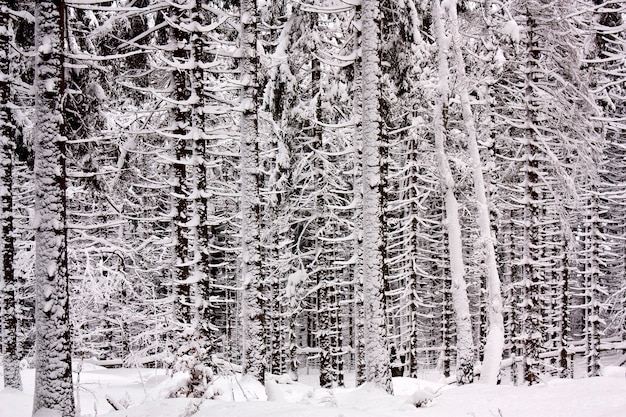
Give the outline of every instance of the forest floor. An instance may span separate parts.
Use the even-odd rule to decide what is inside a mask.
[[[237,379],[235,375],[218,377],[214,388],[220,393],[214,401],[182,398],[166,399],[169,392],[176,388],[177,381],[160,369],[110,369],[84,363],[80,375],[75,374],[75,385],[78,389],[78,415],[85,417],[290,417],[399,417],[403,416],[438,417],[522,417],[613,417],[626,416],[626,368],[614,366],[603,367],[604,375],[600,377],[563,380],[546,378],[543,383],[531,387],[504,385],[490,386],[478,383],[464,386],[444,385],[436,372],[424,373],[424,379],[394,378],[395,396],[390,396],[369,386],[340,388],[327,390],[315,386],[316,376],[311,373],[302,376],[297,384],[279,377],[270,380],[265,387],[248,379]],[[2,388],[0,381],[0,417],[31,417],[34,369],[24,369],[22,373],[25,392]],[[107,398],[121,408],[118,412],[108,403]],[[414,402],[425,402],[420,408],[415,408]]]

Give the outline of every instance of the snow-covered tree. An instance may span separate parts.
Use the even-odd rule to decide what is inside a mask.
[[[361,132],[363,139],[362,185],[363,189],[363,259],[364,264],[363,287],[363,302],[365,326],[364,332],[365,342],[365,379],[392,393],[390,362],[387,344],[387,329],[384,294],[386,275],[385,221],[383,204],[385,190],[383,172],[382,148],[387,146],[381,133],[380,108],[381,81],[380,54],[381,49],[380,30],[381,21],[379,0],[365,0],[362,4],[362,30],[361,39],[362,61],[362,121]]]
[[[489,324],[489,329],[486,337],[485,352],[481,370],[481,381],[493,384],[497,383],[504,342],[504,329],[502,311],[502,301],[500,280],[492,231],[488,198],[483,171],[483,164],[481,160],[478,142],[478,134],[475,119],[470,100],[469,81],[465,70],[466,66],[462,48],[462,38],[458,28],[457,6],[453,0],[448,9],[453,53],[456,63],[456,74],[458,91],[471,161],[474,187],[474,194],[476,199],[478,220],[481,243],[484,247],[488,300],[487,305]]]
[[[425,344],[421,337],[427,329],[423,322],[427,295],[422,289],[425,283],[432,278],[426,268],[427,260],[423,250],[426,236],[425,207],[429,194],[427,185],[429,171],[422,166],[428,158],[427,145],[430,131],[427,119],[431,109],[430,100],[426,98],[429,87],[420,76],[429,65],[432,49],[422,32],[427,13],[420,4],[384,2],[382,6],[384,20],[390,23],[381,27],[382,47],[381,60],[386,63],[383,70],[381,113],[382,134],[389,143],[387,154],[382,157],[388,160],[386,169],[388,178],[385,185],[388,195],[385,205],[385,215],[387,219],[387,263],[388,273],[386,285],[387,309],[388,320],[393,333],[390,337],[393,357],[392,369],[397,375],[406,369],[411,376],[417,375],[419,359],[418,348]]]
[[[36,250],[35,265],[36,293],[36,377],[33,409],[34,413],[45,408],[55,410],[65,417],[74,417],[74,402],[72,376],[67,257],[65,151],[65,140],[63,128],[62,99],[64,95],[63,68],[64,38],[63,17],[65,4],[61,1],[41,1],[36,3],[35,14],[36,25],[35,44],[35,133],[34,154],[35,206],[33,222],[35,229]]]
[[[563,344],[561,332],[567,332],[569,305],[560,305],[561,301],[570,302],[568,294],[557,294],[555,304],[547,297],[555,291],[571,291],[573,286],[560,284],[577,260],[575,256],[577,241],[575,235],[578,203],[588,182],[586,175],[596,170],[597,148],[600,142],[595,123],[597,109],[586,85],[586,75],[581,69],[582,31],[575,21],[562,16],[575,16],[575,6],[569,2],[554,1],[550,2],[512,2],[502,12],[508,20],[501,29],[513,42],[503,51],[500,61],[504,69],[493,87],[499,94],[493,95],[497,137],[503,141],[499,151],[503,165],[499,192],[511,211],[500,223],[512,239],[501,254],[512,261],[511,269],[505,268],[511,301],[518,299],[522,309],[510,308],[509,317],[518,321],[519,327],[513,325],[509,330],[515,344],[515,354],[523,357],[519,370],[514,375],[524,374],[523,379],[530,384],[537,383],[544,366],[540,355]],[[559,309],[559,318],[550,313]]]
[[[296,270],[297,259],[296,242],[297,238],[291,225],[295,220],[299,203],[294,177],[298,169],[292,169],[297,160],[297,138],[304,122],[299,119],[295,110],[301,97],[298,93],[300,76],[298,72],[301,50],[298,45],[309,28],[303,22],[304,15],[299,7],[294,7],[289,0],[273,3],[261,16],[264,23],[261,27],[265,37],[262,61],[266,69],[262,75],[266,77],[263,94],[263,109],[267,111],[271,122],[265,125],[265,149],[260,153],[265,154],[262,164],[266,173],[263,190],[266,207],[262,222],[264,255],[268,259],[263,265],[266,270],[268,291],[271,302],[267,304],[266,328],[268,333],[268,370],[273,374],[289,373],[293,379],[297,379],[297,337],[296,326],[304,307],[298,295],[304,283],[299,281],[297,286],[289,277],[298,277],[301,270]]]
[[[9,48],[11,94],[10,98],[12,119],[14,126],[12,140],[14,148],[12,170],[13,182],[12,180],[14,255],[13,269],[15,281],[15,294],[14,305],[17,321],[17,357],[21,359],[33,351],[35,335],[34,322],[34,255],[35,251],[34,234],[30,221],[30,215],[34,206],[33,164],[32,135],[32,120],[33,100],[32,89],[34,74],[34,63],[32,59],[21,54],[22,50],[31,51],[34,43],[34,5],[30,3],[8,2],[8,8],[11,12],[13,30],[11,34],[15,48]]]
[[[626,269],[626,251],[621,237],[626,229],[626,214],[624,210],[624,196],[621,192],[626,182],[624,148],[624,126],[626,107],[624,96],[626,89],[626,74],[622,62],[626,49],[626,40],[623,30],[618,29],[624,25],[623,13],[626,5],[622,0],[595,0],[586,2],[589,12],[582,17],[588,28],[589,36],[587,61],[591,70],[592,76],[590,86],[602,111],[603,133],[605,140],[599,174],[601,179],[595,192],[589,196],[605,208],[598,214],[601,221],[601,232],[604,237],[601,248],[610,247],[610,256],[603,250],[601,273],[603,272],[607,290],[614,294],[611,298],[614,313],[607,330],[621,333],[622,338],[626,337],[624,305],[626,291],[623,280],[611,278],[621,276]]]
[[[256,0],[240,0],[240,16],[241,24],[240,41],[241,55],[240,64],[242,91],[241,99],[240,140],[241,222],[241,242],[242,246],[241,273],[243,284],[242,309],[244,332],[244,372],[264,383],[266,366],[264,331],[264,289],[265,283],[262,275],[261,243],[259,230],[261,210],[260,192],[261,180],[259,169],[259,122],[258,118],[259,102],[259,88],[258,84],[260,64],[258,55],[257,36],[258,12]]]
[[[296,376],[300,357],[319,364],[321,386],[341,386],[344,356],[354,355],[358,385],[370,381],[391,392],[390,371],[416,376],[420,366],[437,366],[447,377],[456,364],[459,383],[472,381],[476,358],[483,362],[480,378],[494,384],[501,364],[512,363],[511,376],[518,382],[537,383],[541,372],[572,376],[571,343],[584,337],[590,374],[597,374],[602,355],[601,335],[623,334],[624,274],[623,133],[623,0],[516,0],[472,2],[455,0],[273,1],[129,0],[110,5],[46,3],[65,11],[64,84],[48,79],[58,35],[37,37],[37,87],[31,88],[29,30],[0,31],[16,41],[0,42],[9,58],[0,62],[2,95],[1,130],[3,198],[5,349],[11,350],[11,305],[15,304],[18,331],[16,356],[3,355],[16,364],[27,331],[33,231],[37,232],[38,316],[55,310],[57,278],[70,277],[74,355],[97,357],[119,365],[156,360],[191,375],[190,384],[175,395],[202,396],[220,357],[242,363],[244,371],[262,382],[266,372]],[[44,213],[63,204],[42,204],[41,188],[57,181],[67,191],[65,217],[66,238],[48,239],[44,215],[31,215],[33,230],[24,227],[26,212]],[[67,176],[42,176],[45,157],[42,146],[63,96],[64,124],[57,128]],[[32,176],[28,171],[30,137],[37,135],[37,210],[32,211]],[[19,25],[31,18],[28,4],[8,3],[1,18]],[[43,275],[41,258],[56,253],[70,261],[66,269],[48,263]],[[13,235],[15,286],[7,269]],[[39,110],[30,104],[36,91]],[[15,230],[6,229],[12,215]]]
[[[474,376],[474,347],[469,302],[467,295],[467,284],[465,280],[465,269],[462,250],[461,227],[459,219],[459,208],[458,201],[455,195],[455,181],[453,176],[445,147],[446,134],[446,117],[450,91],[450,81],[448,36],[445,31],[441,5],[439,0],[432,0],[432,7],[433,30],[438,48],[438,91],[434,111],[434,125],[435,147],[438,163],[440,180],[444,195],[448,241],[448,249],[450,258],[451,292],[455,314],[457,341],[457,380],[459,384],[472,383]]]
[[[353,71],[353,86],[352,95],[354,100],[353,109],[355,117],[355,132],[352,143],[354,149],[353,188],[353,203],[354,207],[353,226],[354,269],[353,267],[354,287],[355,335],[354,341],[355,361],[355,382],[358,387],[366,382],[365,343],[365,317],[363,293],[364,275],[363,230],[363,169],[362,100],[363,85],[362,68],[362,60],[360,56],[356,56],[352,65]],[[361,24],[352,27],[354,39],[353,44],[354,49],[359,48],[362,36]],[[361,16],[361,5],[356,5],[354,16],[360,23]]]
[[[20,390],[22,389],[18,351],[18,321],[16,309],[18,305],[16,296],[17,282],[14,270],[14,260],[15,250],[14,243],[13,182],[13,165],[15,146],[16,128],[11,109],[10,45],[14,42],[7,1],[0,6],[0,44],[4,45],[0,48],[0,228],[0,254],[2,252],[1,283],[2,345],[4,380],[4,386]]]

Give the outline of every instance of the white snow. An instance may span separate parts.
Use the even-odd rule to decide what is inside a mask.
[[[496,52],[494,57],[494,61],[495,67],[497,71],[502,71],[503,68],[506,63],[506,58],[504,55],[504,53],[501,48],[498,48]]]
[[[54,305],[54,301],[52,300],[48,300],[50,301],[46,301],[43,305],[42,311],[46,313],[50,313],[51,312]]]
[[[52,41],[49,36],[44,36],[38,49],[38,52],[42,54],[43,55],[48,55],[52,53]]]
[[[108,99],[108,97],[106,93],[100,84],[96,83],[93,83],[89,88],[89,92],[96,98],[101,101],[104,101]]]
[[[176,392],[188,385],[190,378],[189,373],[185,372],[177,372],[169,378],[165,379],[154,388],[150,393],[152,397],[159,399],[165,399],[172,398]]]
[[[456,0],[443,0],[441,3],[441,8],[446,14],[452,7],[456,7]]]
[[[297,294],[297,290],[303,283],[307,281],[308,277],[306,271],[302,270],[298,270],[288,276],[286,287],[286,296],[289,298],[295,297]]]
[[[52,78],[44,80],[44,84],[45,90],[48,92],[53,92],[57,91],[56,84],[56,80]]]
[[[625,367],[617,366],[606,366],[602,368],[602,375],[607,377],[620,378],[626,379],[626,369]]]
[[[520,40],[520,29],[516,21],[512,19],[511,19],[504,24],[501,31],[504,35],[508,35],[514,43],[518,43]]]
[[[50,409],[46,408],[42,408],[37,411],[33,416],[34,417],[62,417],[62,415],[60,412]]]
[[[523,386],[472,384],[461,386],[453,386],[422,379],[394,378],[394,397],[373,386],[367,385],[357,388],[337,388],[329,390],[279,377],[270,377],[266,388],[247,377],[241,379],[234,374],[218,375],[214,385],[215,399],[167,398],[172,388],[178,385],[183,375],[169,377],[162,369],[109,369],[84,363],[79,378],[74,374],[78,393],[79,416],[88,417],[178,417],[182,416],[199,417],[212,415],[224,417],[288,417],[293,416],[326,417],[332,416],[355,417],[401,417],[408,416],[433,417],[458,416],[492,417],[600,417],[624,415],[626,408],[626,367],[606,366],[601,377],[566,380],[555,379],[530,387]],[[0,389],[0,417],[31,417],[34,377],[34,369],[23,369],[24,392],[11,389]],[[116,412],[107,401],[107,396],[124,408]],[[301,380],[314,381],[318,378],[304,375]],[[430,378],[439,380],[440,376],[429,373]],[[347,382],[353,381],[353,375],[348,375]],[[413,404],[420,402],[419,411]]]
[[[57,270],[57,266],[56,262],[50,262],[47,267],[47,273],[48,277],[52,278],[55,277]],[[46,297],[49,298],[49,296]]]

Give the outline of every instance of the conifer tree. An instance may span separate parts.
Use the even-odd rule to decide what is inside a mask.
[[[380,61],[380,0],[365,0],[362,4],[362,33],[361,37],[362,57],[362,116],[363,158],[362,170],[363,200],[363,252],[364,264],[363,287],[363,302],[365,325],[364,333],[365,341],[365,379],[378,385],[390,393],[394,392],[391,382],[390,362],[387,344],[387,328],[385,306],[386,255],[385,234],[385,220],[383,203],[385,196],[383,166],[382,153],[387,144],[383,142],[380,122],[380,82],[381,78]]]
[[[455,193],[455,184],[445,147],[446,131],[446,119],[447,109],[450,92],[449,80],[450,74],[448,60],[448,50],[441,6],[439,0],[432,0],[432,6],[433,30],[438,48],[438,63],[439,77],[438,92],[434,112],[434,124],[435,150],[437,157],[440,181],[444,196],[448,242],[448,249],[450,256],[451,293],[455,315],[457,338],[457,382],[461,384],[472,383],[474,376],[474,347],[470,311],[462,250],[461,227],[459,219],[459,205]]]
[[[13,180],[13,171],[15,147],[16,128],[11,111],[10,45],[13,41],[8,2],[2,2],[0,6],[0,71],[0,185],[1,189],[0,196],[0,251],[2,255],[1,284],[1,300],[2,322],[1,326],[4,381],[4,386],[20,390],[22,386],[19,363],[18,344],[17,291],[17,281],[14,268],[14,261],[15,249],[14,245]]]
[[[36,290],[36,373],[33,413],[45,408],[57,411],[64,417],[74,417],[74,405],[71,356],[71,333],[69,315],[69,302],[67,259],[65,149],[65,140],[63,128],[62,101],[64,94],[63,64],[64,24],[65,5],[63,1],[38,1],[35,10],[36,29],[35,42],[35,142],[34,146],[35,160],[34,174],[35,186],[35,231],[36,247],[35,268]]]
[[[242,57],[240,63],[242,89],[240,129],[241,140],[240,144],[241,208],[241,224],[242,258],[241,272],[243,283],[242,309],[244,332],[244,372],[263,383],[265,378],[266,364],[266,346],[264,336],[264,290],[265,284],[262,274],[262,266],[260,240],[260,212],[261,208],[260,193],[261,180],[259,169],[259,123],[258,119],[259,99],[258,85],[260,64],[257,52],[257,36],[258,12],[256,0],[240,0],[240,17],[241,21],[240,44]]]

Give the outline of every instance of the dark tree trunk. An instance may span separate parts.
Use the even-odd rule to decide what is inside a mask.
[[[63,1],[38,1],[35,10],[36,27],[35,48],[37,52],[35,63],[36,72],[35,87],[36,116],[35,135],[35,226],[36,251],[35,260],[36,296],[36,375],[33,413],[43,408],[49,408],[60,412],[63,417],[75,417],[71,362],[71,333],[69,317],[69,301],[67,259],[65,153],[65,142],[61,99],[64,95],[63,62],[63,42],[65,5]]]
[[[240,147],[241,192],[242,236],[242,268],[243,290],[242,301],[244,333],[244,372],[264,384],[266,367],[266,349],[264,331],[265,327],[264,300],[265,283],[262,274],[262,267],[259,226],[261,205],[259,191],[261,183],[259,168],[258,99],[258,84],[259,58],[257,54],[257,4],[255,0],[241,0],[240,5],[241,26],[240,41],[243,55],[240,61],[240,67],[243,87],[242,92],[242,113],[240,121],[241,142]]]
[[[14,247],[13,188],[13,161],[15,128],[9,104],[11,93],[10,81],[8,76],[2,76],[0,80],[0,190],[0,220],[1,224],[0,251],[2,255],[2,292],[1,296],[2,324],[2,345],[4,380],[4,386],[16,389],[22,390],[22,385],[19,366],[17,328],[16,293],[17,284],[13,266],[15,252]],[[0,10],[0,64],[0,74],[10,74],[9,46],[11,39],[10,17],[4,5]]]

